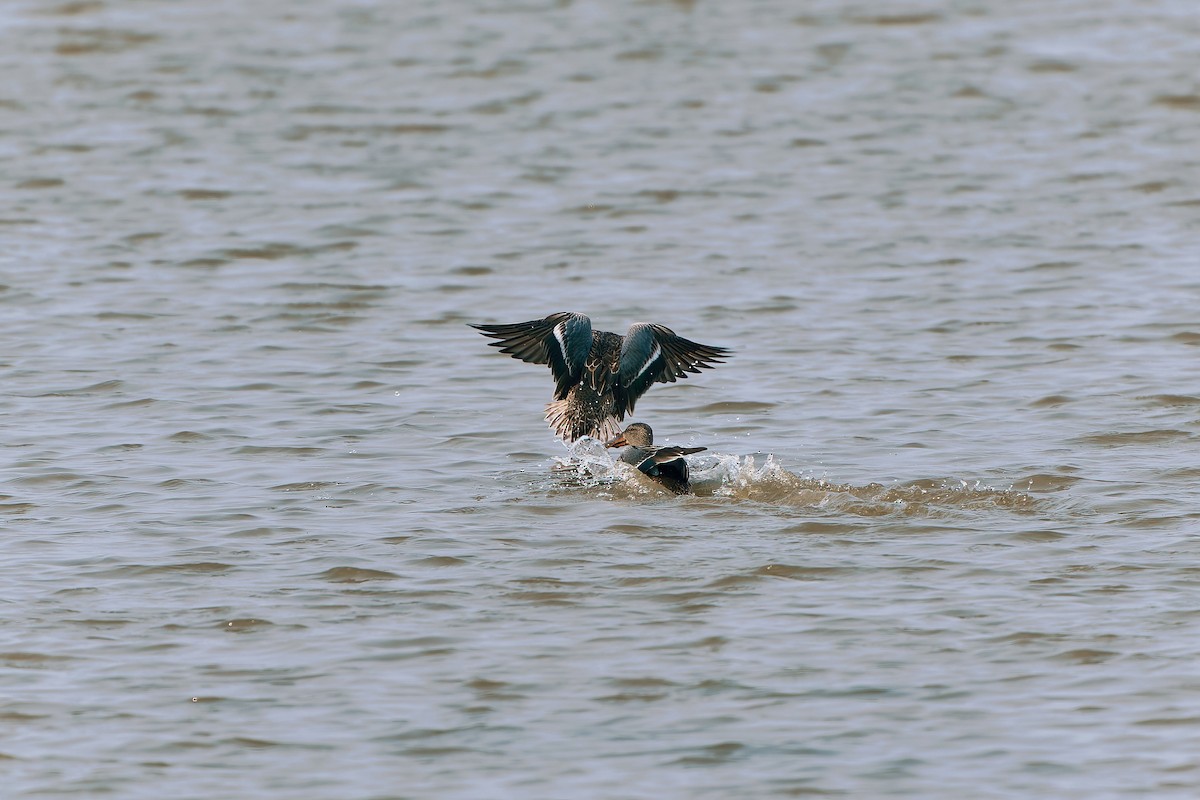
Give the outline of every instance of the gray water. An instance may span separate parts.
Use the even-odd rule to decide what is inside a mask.
[[[12,1],[0,9],[0,361],[4,390],[0,763],[7,797],[367,798],[1194,797],[1200,792],[1200,370],[1200,17],[1192,1],[668,2]],[[604,330],[648,319],[736,353],[724,366],[648,392],[636,412],[665,441],[709,448],[692,458],[698,495],[676,498],[620,468],[593,442],[566,450],[540,418],[553,389],[548,370],[502,357],[465,322],[518,322],[564,310],[585,312]]]

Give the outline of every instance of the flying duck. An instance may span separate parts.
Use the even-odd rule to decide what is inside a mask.
[[[676,494],[690,494],[689,471],[688,466],[683,456],[705,450],[705,447],[654,446],[652,429],[644,423],[632,423],[621,434],[607,443],[607,447],[627,447],[620,457],[621,462],[630,464]]]
[[[579,313],[559,312],[537,320],[513,324],[471,325],[484,335],[499,340],[489,345],[522,361],[549,365],[556,384],[554,400],[545,407],[545,418],[557,435],[568,443],[587,435],[604,441],[618,434],[620,421],[633,411],[636,402],[654,382],[669,383],[721,362],[731,352],[726,348],[702,344],[677,336],[670,328],[654,323],[634,323],[623,336],[610,332],[593,330],[589,317]]]

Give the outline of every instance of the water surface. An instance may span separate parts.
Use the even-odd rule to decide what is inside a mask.
[[[4,440],[0,750],[10,797],[279,798],[1180,797],[1200,788],[1198,500],[1200,156],[1196,9],[1184,0],[887,5],[832,2],[204,2],[13,2],[0,12],[0,251]],[[466,322],[516,322],[563,310],[585,311],[604,330],[648,319],[737,353],[721,368],[649,391],[636,410],[663,440],[709,448],[692,459],[699,494],[678,499],[613,467],[593,444],[567,452],[540,419],[553,387],[547,370],[499,356]]]

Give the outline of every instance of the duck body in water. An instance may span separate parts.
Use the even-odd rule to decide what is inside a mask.
[[[542,319],[512,324],[485,324],[471,325],[486,336],[499,340],[490,345],[519,360],[549,366],[556,384],[554,400],[545,407],[545,418],[557,435],[568,443],[587,435],[604,441],[619,434],[619,424],[653,383],[671,383],[722,362],[731,352],[726,348],[701,344],[676,335],[670,328],[654,323],[634,323],[624,336],[611,332],[594,330],[587,315],[560,311]]]
[[[654,446],[652,429],[644,423],[632,423],[618,436],[607,443],[607,447],[626,447],[619,460],[632,465],[677,495],[691,493],[689,469],[684,456],[706,450],[706,447]]]

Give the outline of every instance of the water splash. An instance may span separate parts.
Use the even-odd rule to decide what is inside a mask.
[[[1025,509],[1034,507],[1034,497],[1011,488],[997,489],[981,482],[952,478],[922,479],[904,483],[853,485],[832,482],[824,478],[800,475],[787,469],[768,453],[761,461],[754,457],[716,454],[716,463],[705,471],[693,471],[693,483],[699,494],[707,489],[712,495],[789,507],[819,507],[865,516],[878,516],[898,514],[930,514],[953,509],[962,510],[992,508]]]
[[[909,515],[934,515],[950,511],[1000,508],[1012,510],[1032,509],[1036,504],[1032,495],[1009,488],[998,489],[977,481],[954,478],[922,479],[903,483],[854,485],[831,482],[825,478],[800,475],[784,467],[773,454],[744,455],[710,452],[688,458],[695,495],[790,508],[821,509],[864,516]],[[552,469],[561,485],[591,487],[616,500],[673,495],[636,470],[620,462],[597,440],[584,438],[572,445],[567,456],[556,459]]]
[[[568,454],[555,458],[551,468],[552,473],[565,484],[576,486],[594,486],[608,484],[618,480],[614,467],[618,464],[613,454],[600,440],[584,436],[568,446]]]

